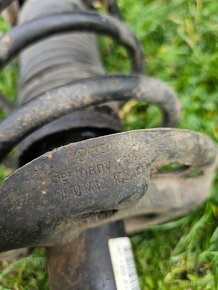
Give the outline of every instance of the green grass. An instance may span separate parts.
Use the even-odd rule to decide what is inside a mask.
[[[165,81],[175,89],[180,97],[182,105],[182,114],[178,127],[189,129],[203,133],[218,142],[218,4],[217,0],[172,0],[137,0],[120,0],[120,7],[125,20],[139,38],[143,46],[146,62],[146,74],[157,77]],[[133,236],[132,240],[142,289],[199,289],[218,289],[218,192],[218,174],[217,174],[207,202],[188,216],[164,225],[160,225]],[[36,250],[28,258],[19,260],[9,265],[5,264],[1,265],[0,284],[0,289],[48,289],[45,258],[42,250]],[[158,125],[161,116],[157,108],[140,102],[130,101],[121,111],[126,130],[152,127]],[[127,53],[110,40],[100,39],[105,64],[109,72],[127,71],[129,67]],[[12,70],[16,64],[12,63],[0,76],[0,89],[14,101],[16,77]],[[1,32],[7,30],[6,26],[1,20],[0,25]],[[0,174],[5,176],[5,170],[1,165]]]

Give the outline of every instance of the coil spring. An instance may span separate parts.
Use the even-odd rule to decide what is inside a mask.
[[[0,67],[2,68],[23,50],[31,45],[48,37],[68,32],[91,32],[108,35],[114,38],[128,50],[130,56],[133,75],[121,75],[99,76],[74,81],[64,86],[56,88],[49,92],[36,97],[22,105],[13,112],[1,123],[0,130],[0,158],[2,159],[16,145],[26,136],[41,126],[73,111],[95,105],[114,100],[126,100],[132,98],[144,99],[146,102],[158,105],[164,112],[163,126],[174,127],[178,121],[179,111],[179,104],[176,95],[167,85],[160,81],[155,79],[139,75],[143,72],[143,54],[139,42],[131,31],[123,24],[119,20],[107,15],[103,15],[93,12],[71,12],[69,13],[61,13],[57,15],[44,16],[30,21],[14,28],[3,36],[0,41]],[[2,1],[1,7],[4,7],[12,1]],[[59,98],[60,94],[63,98]]]

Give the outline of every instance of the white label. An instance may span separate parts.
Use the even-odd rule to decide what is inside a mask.
[[[108,242],[109,248],[115,280],[117,288],[117,290],[140,290],[139,282],[138,278],[134,259],[131,242],[129,238],[125,237],[121,238],[110,239]]]

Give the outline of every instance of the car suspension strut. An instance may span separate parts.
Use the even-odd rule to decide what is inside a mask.
[[[138,284],[127,275],[123,280],[116,276],[119,269],[115,271],[110,245],[115,241],[121,241],[129,250],[129,245],[126,239],[115,239],[140,230],[151,224],[159,223],[184,214],[205,200],[212,180],[213,172],[217,162],[217,149],[214,143],[204,136],[185,130],[174,129],[178,121],[180,109],[178,99],[174,91],[161,81],[143,75],[144,66],[142,49],[139,42],[132,32],[119,20],[120,14],[116,1],[108,1],[108,10],[112,15],[97,14],[93,9],[93,1],[71,0],[30,0],[25,2],[20,12],[18,26],[13,28],[0,39],[0,65],[3,69],[15,56],[19,55],[20,75],[18,94],[18,105],[0,125],[0,157],[3,163],[8,154],[16,146],[19,153],[19,168],[5,180],[0,189],[1,198],[0,209],[0,251],[43,245],[47,247],[50,289],[133,289],[138,289]],[[126,101],[132,98],[140,99],[150,104],[155,104],[163,111],[163,119],[159,128],[154,129],[123,132],[118,112],[120,101]],[[112,37],[127,49],[130,57],[132,75],[106,75],[101,63],[97,46],[95,34],[102,34]],[[14,107],[2,97],[1,104],[9,111]],[[0,10],[8,6],[12,1],[0,1]],[[129,288],[123,288],[126,282]]]

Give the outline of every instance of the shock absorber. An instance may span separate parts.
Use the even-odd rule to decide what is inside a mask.
[[[57,87],[65,85],[73,81],[95,76],[99,76],[104,75],[104,70],[101,64],[95,35],[90,33],[64,33],[38,43],[24,51],[20,57],[20,68],[19,99],[20,103],[24,103],[33,98]],[[48,124],[40,128],[27,138],[23,142],[20,147],[22,152],[20,159],[21,165],[44,153],[59,146],[85,139],[98,136],[121,131],[121,123],[119,119],[117,102],[106,104],[71,113]],[[83,12],[87,10],[87,8],[82,1],[62,1],[58,0],[40,1],[31,0],[26,2],[20,14],[20,24],[44,16],[54,15],[58,13]]]
[[[20,91],[19,98],[20,102],[23,103],[45,92],[58,86],[67,84],[74,80],[83,79],[92,76],[103,75],[104,71],[100,59],[97,47],[96,38],[93,34],[71,33],[66,33],[60,36],[56,36],[38,43],[24,51],[20,57],[20,61],[21,75],[19,87]],[[108,239],[126,235],[122,221],[120,221],[114,223],[87,230],[72,242],[61,246],[56,246],[47,248],[48,258],[49,284],[51,289],[102,289],[115,290],[117,289],[109,253],[108,243]],[[20,144],[20,166],[31,160],[54,148],[74,142],[121,131],[122,126],[118,114],[118,105],[114,101],[100,106],[95,106],[91,109],[81,110],[62,117],[42,127],[33,133]],[[38,1],[31,0],[26,3],[20,15],[20,22],[21,24],[27,21],[43,16],[51,15],[62,12],[80,12],[88,9],[81,1],[70,0],[72,1],[53,0],[51,1]]]
[[[128,259],[132,260],[131,247],[125,235],[142,229],[151,224],[158,223],[184,214],[205,200],[210,186],[217,158],[217,149],[213,142],[204,136],[185,130],[175,129],[179,116],[180,107],[176,93],[164,83],[156,79],[143,76],[143,56],[141,47],[136,37],[117,17],[119,13],[115,4],[109,1],[109,11],[116,14],[116,18],[109,15],[102,15],[88,9],[92,6],[92,1],[72,0],[27,0],[19,15],[19,25],[4,35],[0,41],[0,64],[2,68],[14,57],[19,54],[20,76],[18,95],[19,106],[0,124],[0,155],[1,161],[16,145],[19,152],[19,168],[5,180],[0,190],[1,199],[0,210],[0,251],[6,251],[23,247],[42,245],[47,247],[49,277],[51,289],[126,289],[139,289],[138,280],[131,280],[131,274],[135,279],[135,271],[134,267],[129,270]],[[125,101],[135,97],[157,106],[162,110],[163,119],[160,128],[122,132],[122,125],[118,113],[119,101]],[[120,44],[126,47],[130,57],[132,75],[106,75],[101,63],[97,46],[95,33],[114,37]],[[12,1],[3,1],[1,8]],[[124,266],[126,275],[122,270]]]

